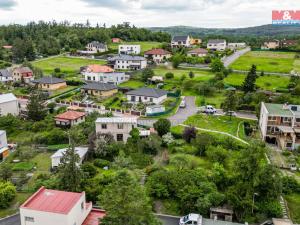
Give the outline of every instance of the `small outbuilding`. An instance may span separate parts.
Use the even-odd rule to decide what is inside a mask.
[[[54,77],[42,77],[42,78],[35,80],[32,81],[32,83],[36,84],[40,89],[52,91],[57,90],[63,88],[67,86],[66,81],[62,79]]]
[[[54,168],[58,167],[61,162],[61,160],[64,154],[67,150],[67,148],[63,148],[65,149],[60,149],[57,151],[51,156],[52,168]],[[88,151],[88,148],[86,147],[75,147],[75,151],[78,155],[80,159],[78,163],[78,165],[81,165]]]
[[[66,127],[70,127],[74,125],[76,125],[80,123],[85,121],[85,116],[86,116],[85,112],[73,111],[67,111],[61,114],[57,114],[59,115],[55,116],[55,123],[57,126]]]

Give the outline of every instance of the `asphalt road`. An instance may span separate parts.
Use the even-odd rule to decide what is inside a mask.
[[[158,219],[162,222],[163,225],[178,225],[179,223],[179,217],[174,216],[162,215],[156,215]]]
[[[223,62],[225,67],[227,67],[233,62],[241,56],[250,51],[251,50],[248,46],[247,48],[240,50],[239,50],[235,52],[231,55],[227,57],[224,58]]]
[[[21,225],[20,216],[21,215],[17,214],[15,215],[1,219],[0,221],[0,225]]]

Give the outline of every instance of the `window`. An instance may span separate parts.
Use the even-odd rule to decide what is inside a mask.
[[[276,121],[276,117],[274,116],[269,116],[268,119],[270,121]]]
[[[283,117],[283,122],[290,122],[291,120],[291,118],[287,117]]]
[[[150,98],[150,102],[153,102],[153,98]]]
[[[117,141],[123,141],[123,134],[117,134],[117,135],[116,138],[117,136]]]
[[[296,118],[296,122],[299,123],[300,123],[300,118]]]
[[[25,216],[25,221],[30,222],[34,222],[34,218],[33,217],[29,217]]]
[[[107,129],[107,124],[101,124],[101,128],[103,129]]]
[[[292,147],[292,143],[290,142],[288,143],[286,143],[286,148],[291,148]]]
[[[82,202],[81,204],[81,208],[83,211],[84,207],[84,202]]]
[[[123,129],[124,127],[122,123],[120,123],[117,125],[118,129]]]

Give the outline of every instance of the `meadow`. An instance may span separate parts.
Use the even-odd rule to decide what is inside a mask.
[[[108,46],[111,49],[117,50],[119,45],[122,44],[126,44],[141,45],[141,53],[143,53],[148,50],[150,50],[154,48],[159,48],[161,47],[161,43],[159,42],[124,42],[120,43],[113,43]]]

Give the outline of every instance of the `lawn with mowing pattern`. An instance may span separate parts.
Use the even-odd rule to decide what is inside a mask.
[[[235,61],[230,65],[230,68],[238,70],[249,70],[253,64],[257,66],[257,70],[260,71],[270,72],[285,73],[289,73],[293,68],[295,53],[287,52],[281,52],[261,51],[251,51],[242,56]]]

